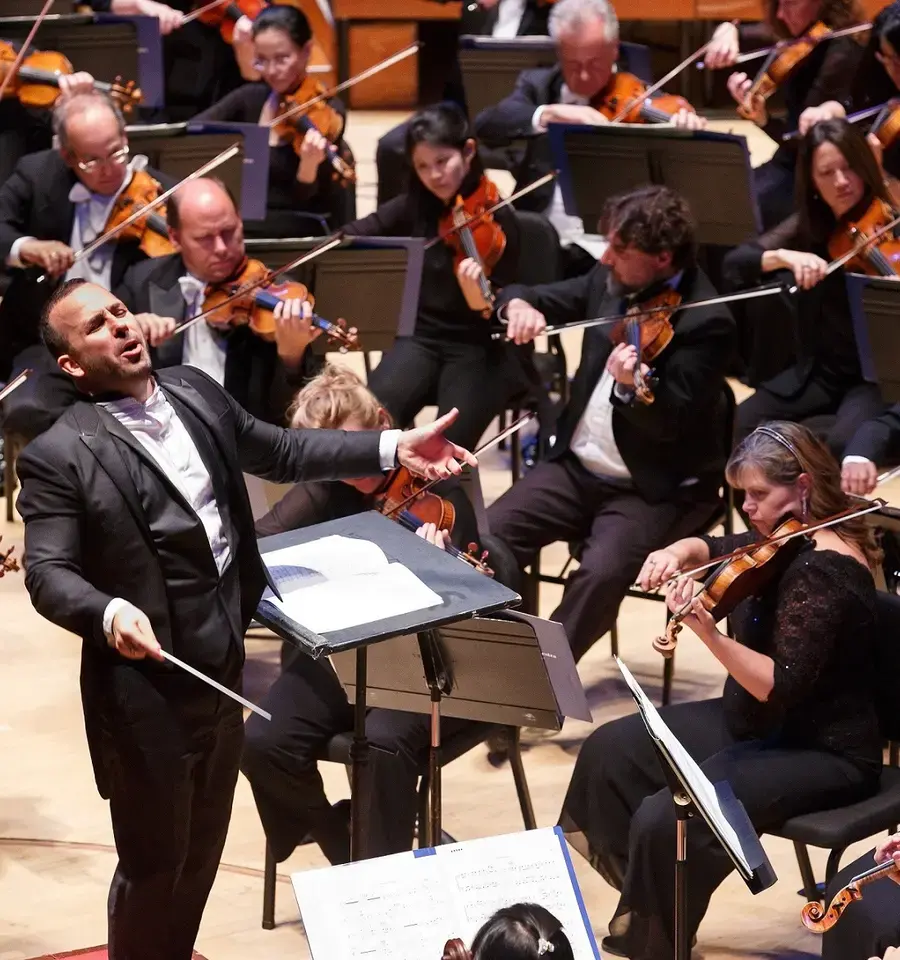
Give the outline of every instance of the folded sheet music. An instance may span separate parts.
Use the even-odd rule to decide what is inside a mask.
[[[403,564],[389,561],[383,551],[369,540],[334,535],[266,553],[263,559],[281,595],[281,601],[268,588],[262,597],[291,619],[317,633],[328,633],[443,604],[442,598]]]
[[[498,909],[522,902],[540,903],[561,921],[577,960],[599,960],[599,954],[561,829],[557,827],[468,841],[327,868],[294,873],[291,879],[314,960],[439,960],[446,940],[459,936],[469,946],[479,927]]]

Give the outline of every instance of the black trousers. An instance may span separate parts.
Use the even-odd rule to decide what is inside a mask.
[[[527,394],[530,389],[525,370],[526,361],[513,354],[510,346],[498,343],[489,346],[433,340],[417,337],[404,337],[397,340],[368,378],[368,385],[399,425],[409,425],[424,406],[436,402],[439,416],[457,406],[460,416],[445,434],[449,439],[470,449],[474,447],[485,430],[513,398]]]
[[[900,887],[886,877],[865,887],[862,900],[854,902],[845,910],[839,922],[824,934],[822,940],[822,960],[867,960],[871,957],[882,957],[888,947],[900,945]],[[875,866],[874,849],[840,870],[826,890],[825,901],[827,905],[841,888],[847,885],[853,877]]]
[[[674,953],[674,877],[676,834],[674,803],[659,759],[639,715],[632,715],[601,726],[582,745],[563,807],[561,823],[573,843],[622,895],[610,925],[610,933],[624,938],[631,960],[671,960]],[[877,787],[878,771],[823,750],[786,747],[760,740],[735,742],[726,729],[721,699],[675,705],[661,710],[663,719],[712,782],[727,780],[759,834],[798,814],[845,805],[869,796]],[[696,933],[713,892],[733,869],[732,861],[703,821],[695,817],[688,823],[688,897],[686,922],[690,936]]]
[[[82,396],[75,386],[73,379],[62,372],[49,352],[43,345],[32,345],[13,357],[10,379],[29,367],[33,372],[26,381],[4,400],[0,408],[0,421],[4,430],[17,433],[30,441],[51,427],[65,410]]]
[[[814,373],[800,392],[787,398],[777,395],[761,385],[752,396],[737,406],[734,440],[735,445],[764,422],[781,419],[803,422],[826,442],[834,456],[840,461],[846,447],[861,424],[884,411],[884,404],[876,384],[861,382],[849,387],[841,387]]]
[[[100,768],[98,783],[109,802],[118,860],[109,895],[109,960],[189,960],[225,842],[239,766],[244,727],[240,705],[190,676],[165,675],[150,682],[140,676],[128,688],[125,706],[98,721],[93,734],[92,753]]]
[[[353,729],[353,710],[332,668],[327,662],[315,661],[299,651],[291,651],[283,670],[261,705],[273,714],[271,723],[253,715],[248,719],[241,769],[250,782],[263,827],[277,861],[285,860],[307,834],[313,837],[331,863],[348,863],[350,854],[347,815],[328,803],[316,759],[329,738]],[[417,809],[417,782],[427,766],[430,732],[428,716],[373,708],[367,715],[367,736],[372,746],[366,769],[370,799],[366,845],[368,856],[375,857],[404,851],[412,848]],[[442,717],[441,730],[445,743],[461,730],[476,726],[471,722]]]
[[[571,453],[558,460],[540,463],[488,508],[488,521],[492,535],[506,541],[522,567],[530,563],[536,551],[556,541],[585,541],[580,566],[569,574],[562,601],[550,618],[563,624],[577,661],[615,624],[620,604],[648,553],[680,537],[682,528],[691,531],[713,513],[714,504],[706,501],[693,502],[686,497],[653,505],[642,498],[634,489],[612,483],[589,473]]]

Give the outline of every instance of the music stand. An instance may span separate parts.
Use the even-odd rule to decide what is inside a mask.
[[[241,217],[247,220],[257,220],[265,218],[268,192],[269,158],[268,131],[257,124],[212,122],[204,123],[131,124],[126,128],[132,153],[146,155],[151,166],[179,181],[214,158],[233,143],[239,143],[239,152],[217,168],[215,173],[225,184],[238,201]]]
[[[900,312],[900,283],[889,278],[879,278],[850,273],[846,278],[851,314],[863,377],[879,386],[883,399],[890,404],[900,401],[900,324],[897,319]]]
[[[598,126],[550,124],[548,129],[554,165],[559,171],[559,183],[567,214],[581,217],[592,233],[608,198],[650,183],[668,186],[686,198],[697,223],[697,243],[733,246],[762,231],[757,202],[751,187],[751,164],[745,137],[706,131],[689,131],[666,126],[627,124]]]
[[[379,546],[389,560],[401,562],[442,599],[442,605],[324,634],[317,634],[289,618],[271,601],[263,599],[258,606],[255,619],[314,659],[346,651],[354,651],[355,690],[354,709],[354,733],[351,748],[351,860],[365,859],[366,823],[369,808],[367,779],[364,774],[369,748],[366,731],[369,646],[399,635],[424,633],[455,622],[498,611],[522,601],[518,595],[376,512],[367,512],[265,538],[258,542],[262,558],[273,551],[335,535],[368,540]]]
[[[559,732],[565,716],[591,722],[591,713],[562,624],[510,610],[489,617],[476,617],[428,631],[396,637],[374,646],[369,652],[367,702],[369,706],[431,715],[431,737],[429,755],[429,815],[423,846],[441,843],[441,755],[440,716],[445,716],[503,726],[527,726]],[[341,653],[332,656],[333,666],[351,702],[356,694],[353,654]]]
[[[359,340],[366,352],[389,350],[397,336],[410,336],[415,329],[422,276],[424,241],[420,238],[346,238],[343,243],[291,274],[306,285],[316,297],[316,312],[332,321],[341,317],[359,330]],[[247,255],[261,260],[271,268],[283,266],[321,243],[321,238],[275,239],[246,240]],[[353,277],[353,283],[347,283],[348,275]]]
[[[72,14],[72,4],[68,4],[67,12],[49,15],[42,23],[38,39],[32,43],[33,48],[56,49],[71,61],[74,69],[89,71],[98,81],[113,82],[119,77],[125,81],[135,80],[142,91],[141,106],[155,108],[164,106],[162,46],[158,18],[143,16],[121,16],[109,14]],[[24,41],[34,21],[37,10],[23,0],[0,0],[0,31],[6,39]]]
[[[743,806],[726,782],[712,783],[671,732],[624,663],[616,655],[615,660],[636,703],[663,769],[675,803],[676,815],[675,912],[675,960],[690,960],[691,946],[686,925],[687,905],[687,825],[690,818],[700,815],[729,856],[751,893],[757,894],[773,885],[777,877]]]

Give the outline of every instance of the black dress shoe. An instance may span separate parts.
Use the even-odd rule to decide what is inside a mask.
[[[601,942],[601,952],[619,957],[630,958],[628,937],[624,935],[610,935],[603,938]]]

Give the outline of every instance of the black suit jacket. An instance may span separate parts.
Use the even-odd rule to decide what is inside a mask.
[[[498,18],[498,5],[488,10],[477,4],[472,4],[468,1],[463,3],[460,21],[460,33],[467,35],[491,35]],[[549,3],[540,3],[536,0],[526,0],[525,8],[517,32],[517,36],[536,35],[546,35],[548,31],[548,19],[553,5]],[[448,0],[439,0],[440,3]]]
[[[278,356],[275,344],[264,340],[254,334],[245,326],[228,333],[224,386],[236,401],[255,417],[280,425],[285,422],[285,415],[294,395],[321,364],[322,360],[307,349],[299,370],[287,370]],[[179,281],[187,271],[179,253],[134,264],[121,279],[115,292],[133,313],[151,313],[181,321],[186,319],[186,308]],[[179,365],[183,362],[184,338],[178,334],[151,351],[156,369]]]
[[[614,438],[639,493],[653,503],[673,497],[684,480],[694,477],[702,481],[693,488],[704,495],[720,483],[726,457],[723,399],[725,374],[735,343],[735,324],[726,306],[717,305],[673,313],[674,338],[652,364],[659,379],[653,404],[625,403],[612,394]],[[599,264],[587,274],[567,281],[533,287],[509,286],[502,291],[501,303],[520,296],[536,307],[554,324],[563,324],[620,313],[620,300],[606,292],[607,268]],[[570,399],[561,412],[550,457],[555,460],[568,452],[576,428],[602,374],[613,344],[603,326],[585,329],[580,365],[572,383]],[[716,296],[716,291],[706,276],[697,268],[686,269],[677,288],[685,302]]]
[[[41,240],[56,240],[70,244],[76,206],[68,199],[70,190],[78,180],[56,150],[46,150],[23,157],[11,177],[0,188],[0,262],[5,263],[15,241],[22,237],[31,236]],[[39,321],[41,310],[55,287],[53,282],[37,283],[41,269],[11,269],[12,279],[9,289],[0,304],[0,380],[9,372],[12,358],[23,349],[39,342]],[[134,241],[116,242],[112,268],[112,285],[118,284],[129,265],[145,259],[145,255]]]
[[[870,419],[859,426],[844,452],[844,456],[854,455],[863,457],[877,464],[883,464],[895,458],[900,447],[900,404],[894,404],[878,416]]]

